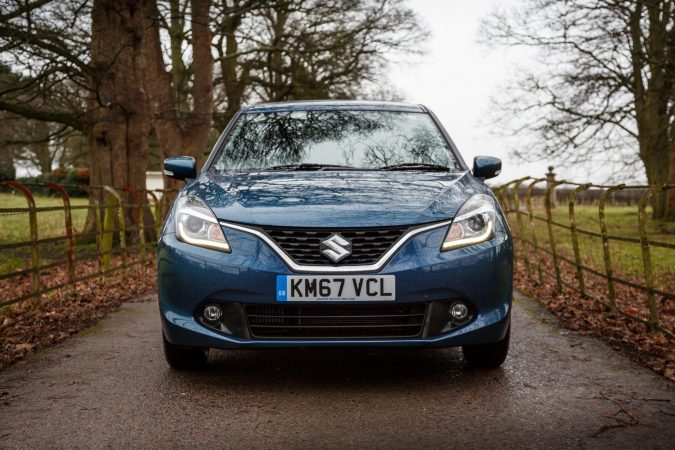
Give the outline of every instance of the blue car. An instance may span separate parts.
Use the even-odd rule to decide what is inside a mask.
[[[177,195],[163,227],[158,246],[158,289],[166,361],[177,370],[205,366],[210,348],[227,349],[335,346],[462,347],[464,358],[471,365],[495,368],[504,362],[509,349],[513,249],[510,231],[499,205],[484,180],[500,174],[501,160],[477,156],[470,171],[450,138],[431,111],[423,106],[401,103],[349,101],[316,101],[261,104],[242,108],[225,129],[200,172],[189,156],[164,160],[164,174],[187,182]]]

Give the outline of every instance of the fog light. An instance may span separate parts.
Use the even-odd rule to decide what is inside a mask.
[[[222,316],[222,311],[219,305],[212,304],[208,305],[204,308],[203,314],[205,319],[210,322],[215,322],[219,320]]]
[[[454,322],[461,322],[465,320],[468,316],[469,310],[465,304],[461,303],[453,303],[450,308],[450,315]]]

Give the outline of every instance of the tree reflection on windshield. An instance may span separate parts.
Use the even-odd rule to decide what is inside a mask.
[[[286,112],[252,113],[242,115],[231,133],[215,167],[217,171],[232,170],[250,170],[289,165],[337,165],[371,169],[389,165],[410,163],[439,165],[454,170],[461,169],[444,139],[428,115],[421,113],[408,113],[384,111],[291,111]]]

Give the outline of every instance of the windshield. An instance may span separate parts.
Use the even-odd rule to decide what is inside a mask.
[[[357,169],[422,170],[462,170],[441,133],[427,114],[384,111],[343,111],[300,111],[257,113],[248,113],[241,116],[230,133],[224,148],[213,166],[216,171],[239,170],[331,170],[349,168]]]

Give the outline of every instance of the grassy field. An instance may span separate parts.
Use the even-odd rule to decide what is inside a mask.
[[[28,213],[0,213],[0,243],[6,243],[30,240],[29,217]],[[38,231],[38,238],[44,238],[56,237],[65,235],[65,215],[63,211],[46,211],[37,213]],[[27,208],[26,199],[20,194],[0,193],[0,210],[4,208]],[[46,207],[63,206],[63,200],[59,197],[35,196],[36,207]],[[82,229],[85,222],[87,213],[87,209],[73,209],[72,214],[73,227],[76,232]],[[86,206],[89,201],[85,198],[70,198],[71,206]]]
[[[610,252],[613,267],[616,275],[642,280],[644,275],[642,252],[640,244],[609,240]],[[605,213],[606,221],[609,235],[639,238],[637,214],[637,206],[607,206]],[[655,279],[658,287],[672,292],[675,288],[675,250],[651,246],[650,250]],[[602,242],[601,238],[578,233],[582,261],[587,265],[605,273]],[[599,215],[597,205],[580,205],[575,208],[575,212],[577,228],[600,233]],[[648,235],[650,240],[675,244],[675,223],[649,220]],[[554,236],[557,251],[570,259],[574,258],[571,234],[569,230],[554,226]],[[547,224],[536,219],[534,228],[538,243],[546,247],[550,245]],[[553,220],[569,226],[568,205],[561,206],[553,210]],[[510,214],[509,219],[513,228],[517,228],[514,214]],[[535,216],[545,217],[545,210],[535,210]]]
[[[30,240],[30,229],[28,212],[20,213],[5,213],[0,211],[0,244],[16,243]],[[38,238],[42,239],[65,236],[66,231],[64,210],[37,212]],[[29,267],[28,262],[31,246],[0,251],[3,255],[0,259],[0,273],[19,270]],[[65,242],[46,244],[40,246],[41,264],[45,264],[65,258]],[[26,199],[20,194],[0,193],[0,210],[5,208],[27,208]],[[87,214],[87,209],[72,209],[72,221],[75,234],[83,228]],[[62,206],[64,201],[59,197],[35,196],[36,207],[47,207]],[[71,206],[86,206],[89,201],[85,198],[71,198]]]
[[[643,275],[643,262],[640,244],[614,241],[610,241],[610,247],[612,262],[616,275],[629,277],[642,280]],[[606,217],[609,235],[615,235],[639,238],[637,216],[637,208],[633,206],[607,206]],[[655,278],[659,287],[671,291],[675,289],[675,250],[655,247],[651,247],[651,252]],[[28,213],[0,213],[0,244],[30,240]],[[65,223],[63,211],[37,212],[38,228],[39,239],[65,236]],[[581,253],[584,263],[603,272],[604,266],[602,243],[600,238],[579,234]],[[600,233],[597,205],[581,205],[576,208],[577,228]],[[4,250],[0,263],[0,273],[24,268],[30,247],[24,249]],[[675,222],[649,221],[648,231],[650,240],[675,243]],[[572,259],[574,257],[570,231],[562,228],[554,227],[557,250],[562,254]],[[45,245],[41,250],[43,264],[63,257],[65,249],[63,243]],[[25,208],[26,204],[24,196],[0,193],[0,208]],[[545,222],[535,220],[535,234],[540,245],[549,246],[548,230]],[[82,229],[86,219],[87,209],[74,209],[72,213],[73,225],[76,232]],[[57,197],[36,196],[37,207],[62,206],[62,200]],[[569,224],[567,207],[562,205],[555,209],[553,215],[554,221],[565,224]],[[74,198],[70,201],[73,206],[87,204],[87,198]],[[517,231],[515,217],[512,213],[509,218],[512,228]],[[545,211],[537,208],[535,215],[545,217]]]

